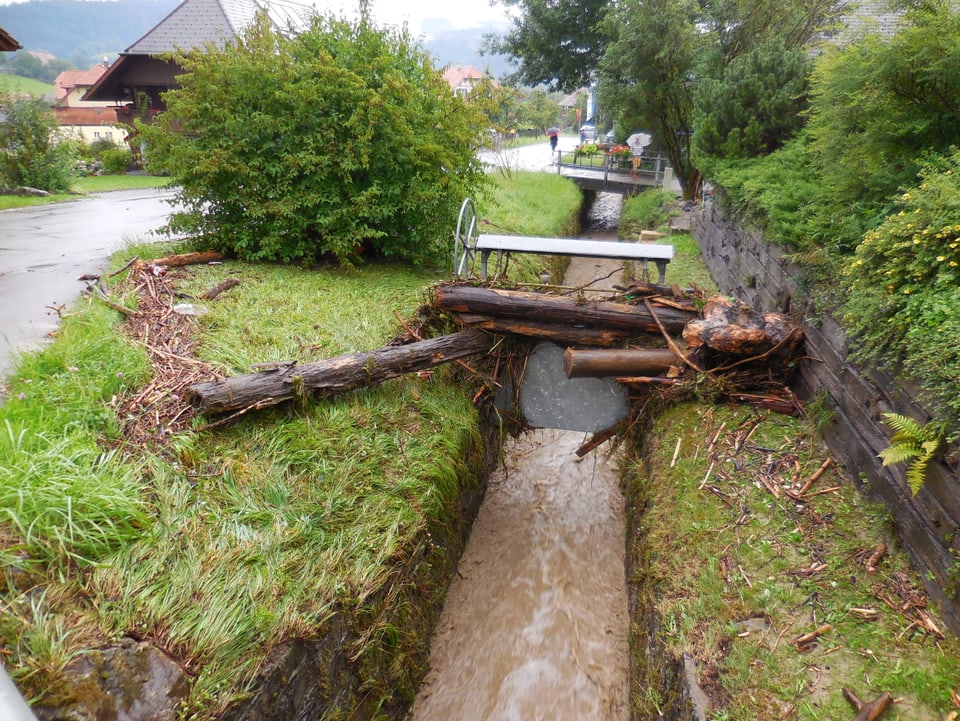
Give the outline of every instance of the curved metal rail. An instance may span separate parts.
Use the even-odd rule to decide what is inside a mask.
[[[475,205],[471,198],[466,198],[462,204],[457,223],[454,241],[454,265],[455,273],[458,277],[465,278],[471,273],[476,257],[477,229],[477,217]]]

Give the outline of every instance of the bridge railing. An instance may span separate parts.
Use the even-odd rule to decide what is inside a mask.
[[[556,150],[556,161],[557,173],[561,175],[564,168],[570,169],[602,172],[604,184],[609,178],[611,173],[628,174],[635,177],[642,175],[648,178],[652,176],[653,186],[662,187],[667,163],[666,158],[660,153],[653,155],[622,157],[605,154],[581,154],[577,150],[569,151]]]

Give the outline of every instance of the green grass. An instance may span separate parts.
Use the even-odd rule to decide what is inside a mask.
[[[169,178],[144,175],[110,175],[108,176],[94,176],[75,179],[72,193],[59,193],[41,197],[34,197],[4,194],[0,194],[0,211],[25,207],[30,207],[71,200],[75,200],[85,194],[92,193],[149,188],[166,187],[169,183]]]
[[[166,187],[171,182],[168,177],[134,174],[112,175],[92,176],[75,179],[73,186],[75,190],[82,193],[92,193],[151,188]]]
[[[750,721],[762,718],[788,718],[808,721],[852,718],[852,710],[840,691],[846,686],[868,701],[887,690],[900,700],[883,718],[918,721],[939,719],[951,709],[950,692],[960,687],[957,643],[930,637],[914,625],[918,610],[895,611],[914,595],[922,600],[921,586],[902,552],[889,550],[875,575],[865,571],[866,560],[880,539],[892,537],[884,510],[865,501],[835,467],[827,471],[810,491],[837,489],[796,502],[785,496],[786,487],[798,488],[820,465],[827,452],[804,421],[738,408],[687,404],[664,411],[647,434],[649,457],[630,466],[629,500],[646,505],[641,520],[646,531],[633,552],[647,560],[645,581],[655,593],[654,604],[668,631],[664,637],[671,655],[691,654],[697,661],[700,680],[714,678],[713,697],[722,699],[722,718]],[[831,627],[810,650],[797,650],[793,640],[827,623]],[[759,617],[769,625],[750,632],[741,623]],[[761,483],[761,478],[781,491],[778,499]]]
[[[210,719],[247,694],[266,658],[288,639],[322,638],[334,613],[347,620],[352,633],[347,651],[368,683],[366,704],[408,696],[423,668],[426,639],[401,619],[425,615],[424,594],[441,599],[444,584],[433,578],[436,589],[415,587],[433,573],[431,561],[449,545],[436,534],[460,514],[459,492],[476,481],[480,422],[471,399],[483,382],[450,365],[328,400],[248,414],[230,424],[199,430],[204,418],[164,446],[125,448],[117,412],[125,399],[141,389],[152,377],[141,342],[121,333],[119,315],[101,304],[84,300],[71,310],[53,344],[23,360],[11,376],[0,415],[0,562],[5,570],[0,630],[5,665],[29,698],[54,704],[65,692],[61,670],[77,655],[127,634],[150,640],[176,656],[194,675],[184,717]],[[355,269],[301,268],[229,262],[174,271],[168,276],[178,292],[194,296],[230,276],[241,284],[206,304],[209,312],[197,320],[198,356],[231,373],[247,373],[256,362],[291,359],[303,362],[379,347],[403,329],[396,316],[411,318],[438,277],[425,270],[372,263]],[[174,247],[128,248],[111,261],[115,270],[131,256],[152,257]],[[121,273],[111,291],[130,306],[137,305]],[[576,214],[569,206],[554,215],[565,220]]]
[[[0,74],[0,94],[7,93],[25,93],[34,96],[44,96],[52,98],[56,95],[54,85],[34,79],[12,75]]]

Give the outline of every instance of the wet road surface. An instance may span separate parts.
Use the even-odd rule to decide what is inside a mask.
[[[70,305],[78,298],[85,285],[78,277],[85,274],[98,274],[105,269],[110,255],[128,244],[162,240],[154,231],[166,224],[172,209],[170,203],[175,191],[166,189],[106,192],[73,201],[0,212],[0,380],[11,372],[19,354],[37,348],[58,325],[57,308]]]

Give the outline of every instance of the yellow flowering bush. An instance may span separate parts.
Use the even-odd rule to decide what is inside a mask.
[[[855,337],[856,359],[902,373],[919,383],[945,418],[956,417],[960,409],[960,350],[956,341],[960,332],[960,189],[954,173],[960,169],[960,150],[924,166],[920,176],[922,183],[899,196],[897,211],[889,215],[877,228],[866,233],[844,271],[844,286],[848,293],[843,319]]]

